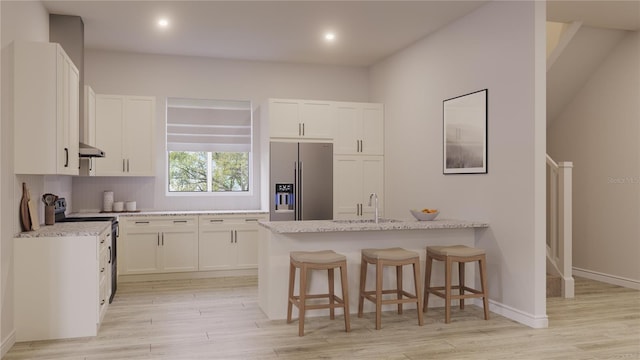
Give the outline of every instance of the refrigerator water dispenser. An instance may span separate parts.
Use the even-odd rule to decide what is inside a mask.
[[[275,211],[279,212],[284,211],[294,211],[294,183],[275,183]]]

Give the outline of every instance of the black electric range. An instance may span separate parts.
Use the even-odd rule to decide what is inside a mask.
[[[117,239],[119,236],[119,229],[118,218],[115,216],[88,216],[66,217],[66,198],[60,198],[55,201],[55,222],[75,222],[98,221],[108,221],[112,223],[111,232],[112,234],[111,257],[110,261],[111,265],[111,295],[109,301],[112,304],[117,288]]]

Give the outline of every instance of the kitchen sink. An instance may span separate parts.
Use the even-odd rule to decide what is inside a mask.
[[[344,220],[333,220],[333,222],[341,224],[368,224],[375,223],[375,219],[346,219]],[[401,222],[400,220],[381,218],[380,218],[378,222],[379,223],[392,223]]]

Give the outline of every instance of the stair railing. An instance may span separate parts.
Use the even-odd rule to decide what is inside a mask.
[[[574,298],[574,280],[572,276],[572,170],[573,166],[572,162],[556,162],[547,154],[547,266],[547,271],[562,277],[562,297],[569,298]]]

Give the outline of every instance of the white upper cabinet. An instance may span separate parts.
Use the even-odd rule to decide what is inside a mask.
[[[83,126],[83,135],[82,142],[91,146],[96,146],[96,134],[95,130],[96,122],[96,113],[95,109],[96,101],[96,96],[94,90],[88,85],[84,85],[84,114],[82,122]],[[80,158],[80,175],[85,176],[94,176],[95,174],[94,157],[89,157],[87,158]]]
[[[14,170],[15,174],[68,175],[78,175],[79,161],[78,147],[79,139],[79,71],[59,44],[40,42],[16,42],[12,45],[13,89],[14,149]]]
[[[335,137],[334,154],[353,155],[359,154],[366,155],[384,155],[384,141],[383,137],[384,123],[383,105],[374,103],[360,103],[336,102],[334,106],[334,113],[333,117],[334,121]]]
[[[94,159],[95,174],[99,176],[155,176],[155,154],[154,150],[155,126],[155,98],[142,96],[104,95],[96,94],[96,146],[105,152],[105,157]]]
[[[331,102],[304,100],[274,99],[269,99],[269,112],[270,138],[297,139],[321,139],[330,140],[333,138],[331,113]]]

